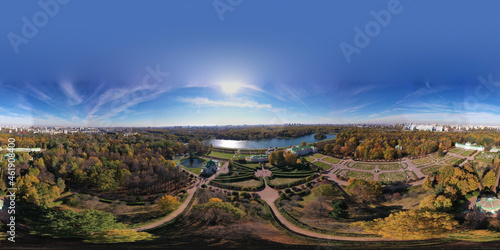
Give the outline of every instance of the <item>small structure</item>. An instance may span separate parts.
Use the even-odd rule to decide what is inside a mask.
[[[268,150],[267,148],[266,154],[269,155],[273,152],[277,151],[277,147],[273,148],[271,147],[270,146]]]
[[[499,199],[495,197],[484,197],[482,198],[478,198],[480,199],[476,202],[476,206],[478,207],[482,210],[486,212],[495,213],[500,210],[500,199]]]
[[[298,146],[289,148],[284,151],[285,154],[289,152],[290,152],[296,155],[297,156],[306,155],[304,154],[314,153],[318,152],[318,149],[316,147],[308,145],[304,146]]]
[[[253,155],[249,157],[248,156],[247,161],[252,162],[267,162],[269,159],[268,155]]]
[[[398,145],[395,146],[395,149],[399,151],[400,151],[404,148],[402,146],[398,144]]]
[[[220,164],[219,161],[215,160],[214,160],[211,158],[206,164],[203,168],[201,174],[206,176],[210,176],[216,173],[219,168]]]

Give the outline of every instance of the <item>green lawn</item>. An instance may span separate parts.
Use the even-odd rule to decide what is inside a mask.
[[[323,160],[329,163],[336,164],[340,162],[340,160],[335,158],[329,157],[325,157]]]
[[[363,170],[374,170],[375,168],[375,164],[359,163],[355,163],[352,167],[356,169]]]
[[[411,178],[418,179],[418,178],[417,174],[413,171],[409,170],[406,170],[406,172]]]
[[[181,165],[182,167],[191,172],[198,175],[201,174],[203,167],[195,168],[188,168],[182,165]]]
[[[451,165],[455,164],[459,159],[460,161],[460,158],[454,157],[451,158],[446,160],[445,163],[448,164],[453,164]]]
[[[311,161],[315,160],[315,158],[309,157],[303,157],[309,162],[313,162]]]
[[[217,158],[228,159],[232,158],[234,154],[218,152],[212,151],[208,156],[216,157]]]
[[[385,172],[380,174],[379,175],[379,181],[403,181],[407,179],[407,174],[403,172]]]
[[[427,164],[432,162],[430,159],[426,158],[419,158],[421,159],[412,160],[412,163],[416,165],[422,165]]]
[[[317,161],[318,162],[314,162],[313,164],[319,167],[324,170],[329,170],[327,169],[331,168],[331,165],[328,164],[323,162]]]
[[[288,184],[289,183],[303,179],[305,178],[277,178],[270,180],[271,182],[271,184],[276,185]]]
[[[391,164],[380,164],[379,167],[380,170],[397,170],[401,169],[401,165],[398,163],[395,163]]]
[[[441,169],[442,166],[440,165],[433,165],[435,166],[426,167],[422,169],[421,170],[423,174],[428,175],[440,169]]]
[[[455,148],[451,150],[448,151],[452,153],[457,153],[463,150],[464,149],[459,148]]]
[[[311,155],[316,158],[320,158],[324,156],[324,155],[316,153],[316,154]]]
[[[374,174],[369,172],[365,172],[353,170],[348,170],[348,172],[344,175],[349,178],[362,179],[369,181],[372,181],[374,177]]]
[[[499,157],[499,155],[498,153],[490,152],[482,152],[475,156],[475,160],[478,160],[486,163],[490,163],[490,165],[493,161],[493,159]]]
[[[260,185],[260,181],[259,180],[251,179],[250,180],[240,181],[228,183],[229,184],[232,186],[247,187],[251,188],[252,187],[258,187]]]
[[[472,155],[474,151],[475,150],[468,150],[460,154],[461,155],[466,157]]]

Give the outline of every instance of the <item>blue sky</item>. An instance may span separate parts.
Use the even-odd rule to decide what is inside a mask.
[[[105,1],[91,0],[59,0],[23,1],[5,0],[0,2],[0,80],[0,125],[137,126],[314,123],[374,123],[425,122],[451,124],[477,124],[500,125],[500,22],[498,1],[418,1],[402,0],[366,1],[232,0]]]

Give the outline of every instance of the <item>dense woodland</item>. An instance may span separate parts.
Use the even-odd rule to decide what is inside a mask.
[[[483,131],[469,132],[438,132],[416,131],[391,131],[378,128],[347,128],[337,135],[337,139],[333,142],[323,143],[317,143],[317,146],[325,153],[341,157],[345,156],[366,159],[385,159],[389,160],[399,158],[406,156],[422,156],[431,153],[437,152],[439,149],[446,150],[452,147],[456,143],[462,143],[469,142],[484,146],[488,149],[489,148],[500,145],[500,133]],[[397,149],[398,145],[402,147]]]

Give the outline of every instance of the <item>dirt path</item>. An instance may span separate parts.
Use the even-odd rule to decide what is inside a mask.
[[[195,184],[194,186],[187,190],[187,192],[189,195],[182,205],[176,210],[163,219],[157,222],[143,226],[136,228],[132,230],[139,231],[143,231],[155,228],[164,224],[172,220],[182,213],[188,206],[188,205],[193,198],[194,194],[201,184],[202,183],[198,180]]]

